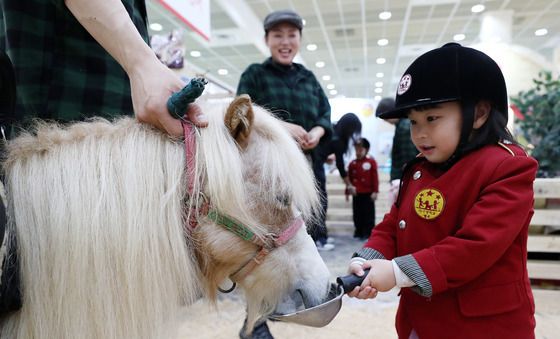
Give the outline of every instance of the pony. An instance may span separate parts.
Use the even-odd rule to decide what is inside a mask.
[[[185,136],[196,141],[189,156],[184,142],[130,118],[121,118],[112,122],[100,119],[63,126],[51,123],[39,123],[33,132],[26,132],[8,143],[4,164],[9,235],[17,239],[23,307],[0,320],[0,338],[174,338],[180,325],[180,310],[202,297],[216,301],[218,288],[232,280],[243,290],[247,301],[248,333],[259,318],[274,313],[291,313],[303,304],[308,307],[320,304],[327,298],[330,275],[303,223],[318,212],[318,197],[311,170],[302,152],[276,118],[244,95],[227,104],[198,103],[210,120],[208,128],[194,129]]]

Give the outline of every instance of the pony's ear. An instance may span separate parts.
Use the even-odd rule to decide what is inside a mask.
[[[254,118],[254,114],[250,97],[246,93],[235,98],[231,103],[227,109],[225,117],[225,124],[233,137],[241,148],[245,148],[248,144],[248,140],[252,127]]]

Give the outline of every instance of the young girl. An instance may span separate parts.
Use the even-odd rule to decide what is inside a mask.
[[[396,319],[396,328],[400,338],[534,338],[534,302],[526,269],[528,227],[533,211],[533,184],[538,164],[516,145],[507,129],[507,96],[504,78],[497,64],[482,52],[451,43],[422,55],[412,63],[402,77],[397,90],[395,109],[382,115],[384,119],[408,116],[411,123],[411,137],[421,154],[404,169],[399,195],[391,210],[375,228],[363,248],[356,252],[350,264],[350,271],[361,276],[364,269],[371,268],[361,286],[354,289],[349,295],[363,299],[376,297],[377,291],[386,291],[396,286],[401,288],[401,297]]]

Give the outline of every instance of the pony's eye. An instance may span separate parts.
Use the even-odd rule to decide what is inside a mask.
[[[281,195],[277,195],[276,198],[277,202],[283,207],[287,207],[291,205],[291,197],[288,195],[290,194],[279,194]]]

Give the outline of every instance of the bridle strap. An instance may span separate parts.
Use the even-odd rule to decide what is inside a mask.
[[[183,128],[185,143],[185,151],[187,172],[188,188],[188,193],[192,196],[194,188],[195,161],[196,145],[195,132],[194,125],[191,123],[183,120],[181,121]]]
[[[258,266],[262,264],[267,255],[274,249],[283,245],[295,236],[295,235],[304,223],[302,218],[298,215],[293,221],[283,232],[278,235],[273,234],[269,236],[273,239],[270,245],[261,246],[255,255],[237,271],[230,276],[230,279],[234,282],[240,282]]]
[[[220,225],[238,236],[245,241],[249,241],[260,247],[257,253],[244,265],[240,269],[229,277],[234,283],[242,280],[264,261],[267,255],[274,249],[283,245],[293,238],[304,223],[302,218],[299,215],[294,218],[290,225],[279,234],[266,234],[264,241],[260,238],[246,226],[232,218],[222,214],[215,210],[210,208],[208,202],[204,202],[201,206],[196,206],[191,208],[188,222],[191,230],[194,230],[198,224],[197,216],[199,207],[202,213],[209,219]],[[193,195],[195,180],[195,167],[196,143],[195,128],[192,123],[183,120],[182,123],[185,142],[185,148],[186,166],[188,185],[188,192],[190,199],[196,199]]]

